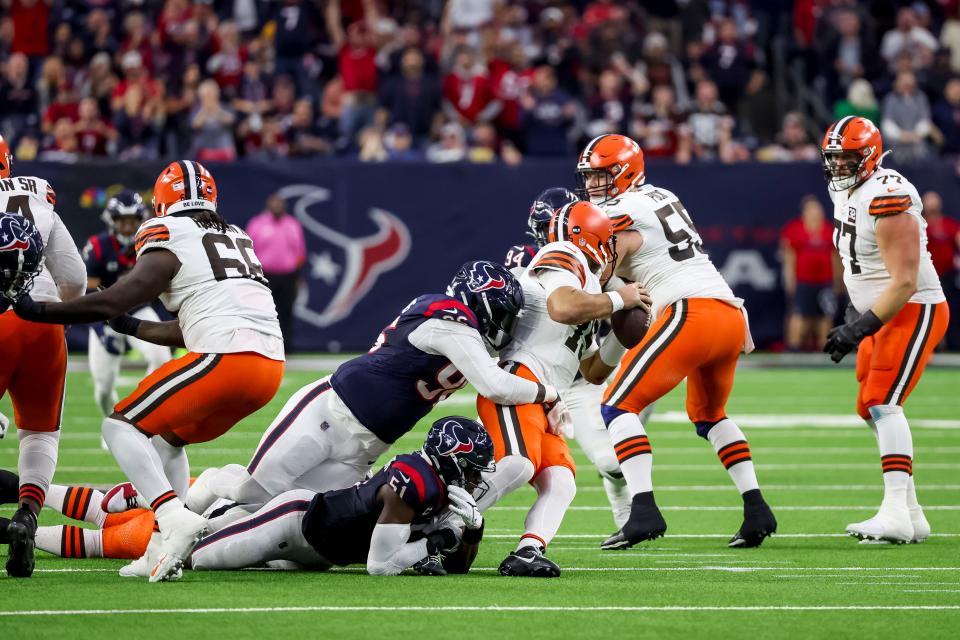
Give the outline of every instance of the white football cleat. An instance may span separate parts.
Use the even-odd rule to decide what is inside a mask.
[[[145,552],[141,557],[120,568],[119,573],[120,577],[133,578],[148,578],[150,574],[150,570],[155,564],[160,551],[160,545],[161,539],[158,532],[154,532],[151,537]]]
[[[150,583],[178,579],[182,574],[183,561],[188,558],[193,549],[208,530],[207,520],[200,515],[194,513],[183,507],[165,516],[160,526],[161,533],[160,553],[149,574]]]
[[[925,516],[923,511],[919,504],[909,507],[910,518],[914,530],[914,534],[910,542],[913,543],[922,543],[931,535],[931,527]]]
[[[846,529],[847,533],[861,540],[882,541],[898,544],[910,543],[914,537],[914,528],[911,522],[910,512],[905,505],[896,505],[884,502],[875,516],[865,521],[848,525]]]
[[[143,509],[149,509],[150,505],[139,494],[135,487],[129,482],[125,482],[117,485],[106,492],[101,502],[101,509],[108,513],[119,513],[138,508]]]

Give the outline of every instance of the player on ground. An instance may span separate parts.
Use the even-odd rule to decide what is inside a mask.
[[[278,389],[283,373],[283,344],[273,300],[247,234],[217,214],[217,189],[212,175],[201,165],[191,160],[171,163],[159,176],[154,187],[154,208],[157,217],[142,224],[136,238],[137,263],[126,276],[107,289],[67,303],[41,304],[22,296],[15,309],[21,317],[42,323],[89,323],[113,318],[158,297],[178,320],[157,323],[124,316],[113,326],[121,332],[160,344],[187,347],[189,354],[167,363],[145,378],[131,395],[120,401],[103,424],[103,435],[122,470],[155,511],[160,530],[144,557],[121,570],[121,575],[149,577],[152,583],[177,576],[181,563],[205,531],[206,519],[186,509],[178,496],[187,496],[189,468],[184,445],[213,440],[268,402]]]
[[[480,424],[467,418],[452,415],[433,422],[421,451],[396,456],[376,474],[352,487],[320,493],[299,489],[275,497],[255,513],[204,538],[193,551],[192,562],[193,569],[238,569],[280,560],[318,569],[364,563],[371,575],[396,575],[435,554],[445,552],[444,566],[450,572],[465,573],[475,557],[482,534],[483,520],[472,495],[483,491],[481,472],[493,472],[493,447],[489,436]]]
[[[264,434],[248,466],[228,465],[222,469],[201,474],[190,493],[188,506],[201,513],[218,497],[249,505],[260,505],[289,489],[300,488],[317,492],[346,487],[363,479],[376,459],[440,402],[469,382],[480,392],[506,405],[552,402],[558,399],[556,388],[512,375],[495,366],[487,350],[499,351],[508,345],[525,301],[519,283],[503,266],[484,261],[466,263],[454,278],[445,295],[424,295],[413,300],[390,325],[385,328],[370,351],[341,365],[335,373],[296,391]]]
[[[134,241],[137,230],[148,217],[147,210],[139,193],[125,188],[111,197],[102,214],[107,230],[89,238],[83,250],[83,255],[86,265],[88,290],[110,287],[133,267],[136,261]],[[95,401],[105,417],[110,415],[118,399],[115,386],[124,355],[132,349],[138,350],[144,357],[148,375],[171,358],[171,348],[117,333],[104,322],[90,324],[88,344],[88,362],[93,380]],[[134,317],[155,322],[161,321],[156,312],[147,304],[131,312]]]
[[[916,496],[912,465],[913,449],[911,433],[902,406],[916,386],[937,344],[943,337],[949,322],[949,309],[927,247],[921,199],[913,185],[898,172],[881,167],[883,153],[881,133],[869,119],[851,116],[834,123],[827,131],[822,144],[823,165],[834,207],[834,240],[843,263],[845,284],[852,301],[844,324],[831,330],[824,349],[836,363],[857,346],[856,378],[859,383],[857,411],[873,431],[879,444],[885,495],[877,514],[868,520],[848,525],[847,532],[863,540],[882,540],[897,543],[924,541],[931,531]]]
[[[652,450],[638,413],[687,378],[686,409],[698,434],[710,442],[744,500],[744,523],[728,544],[732,547],[755,547],[776,530],[776,521],[760,491],[748,443],[742,431],[726,414],[725,404],[732,388],[739,354],[754,348],[741,298],[736,298],[702,248],[702,243],[687,212],[673,192],[645,183],[643,155],[638,143],[622,135],[601,135],[589,143],[582,153],[577,166],[586,196],[610,216],[617,231],[618,266],[616,273],[625,279],[642,283],[652,296],[654,322],[642,341],[627,353],[606,392],[602,414],[612,437],[623,474],[633,496],[630,518],[622,528],[601,545],[606,549],[621,549],[663,535],[667,526],[654,500],[652,481]]]
[[[548,240],[520,277],[526,305],[516,330],[516,338],[501,354],[501,365],[515,375],[565,389],[572,384],[579,370],[589,382],[603,382],[614,366],[607,365],[594,346],[597,321],[620,309],[645,305],[647,300],[639,287],[631,284],[604,295],[599,274],[610,268],[615,257],[612,222],[594,205],[587,202],[574,202],[557,211],[551,223]],[[498,471],[486,479],[492,488],[479,504],[484,511],[508,494],[529,481],[539,494],[527,515],[524,532],[515,551],[510,553],[498,568],[502,575],[544,577],[558,577],[561,569],[542,554],[555,535],[576,492],[574,460],[560,432],[566,410],[540,405],[504,406],[480,394],[477,406],[479,416],[493,438]],[[605,361],[616,363],[623,352],[622,347]]]
[[[28,176],[11,176],[12,158],[6,142],[0,136],[0,212],[9,212],[0,222],[0,288],[0,342],[3,346],[0,362],[0,396],[10,391],[20,444],[18,466],[20,480],[19,507],[8,528],[11,539],[6,567],[9,576],[30,577],[34,567],[33,538],[39,512],[56,467],[67,358],[63,327],[33,325],[20,319],[8,308],[19,296],[30,292],[36,299],[46,301],[69,300],[83,294],[86,277],[83,262],[72,238],[55,210],[55,192],[45,180]]]
[[[571,416],[573,436],[588,458],[600,473],[605,491],[612,510],[615,524],[619,529],[626,521],[630,512],[631,496],[622,475],[610,436],[603,421],[600,411],[605,385],[589,383],[578,371],[574,384],[563,391],[563,400]],[[529,211],[528,226],[533,243],[522,243],[509,249],[504,262],[517,276],[529,266],[531,258],[548,242],[549,226],[555,212],[567,205],[579,201],[574,193],[564,188],[550,188],[538,195]],[[601,320],[596,332],[598,341],[603,342],[610,334],[611,328],[609,322]],[[641,421],[646,424],[656,405],[651,404],[640,413]]]

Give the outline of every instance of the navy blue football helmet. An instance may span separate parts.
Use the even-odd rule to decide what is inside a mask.
[[[539,194],[531,206],[528,218],[529,235],[533,237],[537,246],[541,247],[548,243],[548,227],[556,211],[567,205],[578,201],[580,199],[573,192],[565,188],[549,188]]]
[[[132,244],[134,240],[134,235],[122,233],[117,229],[117,223],[120,218],[127,217],[135,218],[138,226],[147,219],[147,209],[141,195],[136,191],[129,189],[124,189],[113,196],[108,202],[101,216],[111,233],[124,247]]]
[[[493,442],[483,425],[476,421],[462,416],[448,416],[435,421],[428,432],[423,448],[423,453],[430,461],[445,484],[459,486],[472,493],[476,499],[480,497],[489,489],[480,473],[495,471]]]
[[[43,265],[43,240],[39,231],[32,222],[19,214],[9,213],[0,213],[0,306],[5,301],[12,303],[29,290],[35,277],[40,273]]]
[[[523,292],[520,284],[505,266],[488,261],[473,261],[464,264],[448,287],[446,294],[463,302],[476,316],[481,334],[492,349],[499,351],[506,347],[512,340],[512,333],[524,305]]]

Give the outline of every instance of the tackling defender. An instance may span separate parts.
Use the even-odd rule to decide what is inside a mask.
[[[865,521],[849,525],[846,532],[862,540],[879,540],[897,543],[924,541],[931,531],[917,498],[913,475],[913,447],[910,429],[902,407],[917,383],[949,323],[949,309],[927,248],[926,223],[922,216],[922,203],[916,188],[898,172],[880,166],[884,155],[881,133],[869,119],[849,116],[831,125],[822,141],[822,162],[834,208],[834,242],[842,259],[846,287],[851,299],[845,323],[831,330],[823,350],[837,363],[857,346],[856,378],[859,383],[856,410],[872,429],[879,445],[885,493],[877,515]]]
[[[40,301],[70,300],[82,295],[86,281],[84,265],[73,239],[55,210],[56,196],[51,186],[44,179],[28,176],[12,176],[12,157],[6,141],[0,136],[0,212],[5,212],[0,219],[0,342],[3,346],[3,356],[0,360],[0,396],[10,390],[19,440],[19,506],[8,527],[10,545],[5,569],[11,577],[30,577],[34,567],[34,537],[39,513],[56,467],[65,384],[67,357],[63,327],[33,325],[20,319],[7,308],[28,291]]]
[[[154,343],[187,347],[189,354],[166,363],[144,379],[131,395],[120,401],[103,424],[103,435],[122,470],[154,510],[160,529],[143,558],[120,570],[123,576],[148,577],[152,583],[177,577],[183,560],[206,530],[207,520],[183,506],[189,482],[189,467],[184,446],[215,439],[271,400],[280,384],[284,366],[283,344],[274,304],[249,237],[217,213],[217,189],[212,175],[201,165],[191,160],[171,163],[158,177],[154,189],[155,218],[142,224],[135,241],[137,263],[128,275],[107,289],[66,303],[37,303],[28,296],[20,297],[15,308],[19,316],[35,322],[57,324],[94,322],[111,319],[158,297],[178,319],[159,323],[123,316],[115,328]]]
[[[586,198],[599,205],[614,223],[619,256],[616,273],[626,279],[644,284],[653,299],[653,324],[641,342],[627,353],[604,396],[603,417],[613,439],[623,475],[633,496],[630,517],[620,530],[600,545],[605,549],[621,549],[663,535],[667,526],[654,499],[652,481],[652,449],[638,413],[686,379],[686,409],[698,435],[710,442],[744,500],[744,521],[727,546],[755,547],[776,530],[776,520],[761,493],[747,440],[740,428],[726,414],[726,402],[731,391],[739,354],[754,349],[742,300],[736,297],[706,254],[687,211],[673,192],[645,183],[643,154],[637,142],[624,136],[611,134],[597,137],[584,148],[577,166]]]

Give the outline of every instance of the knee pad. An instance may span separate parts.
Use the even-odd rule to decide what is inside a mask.
[[[708,434],[711,429],[717,424],[722,421],[726,419],[726,416],[720,419],[715,421],[702,421],[694,422],[696,429],[697,434],[704,439],[708,439]]]
[[[613,420],[622,415],[631,412],[609,405],[601,405],[601,413],[605,426],[609,427]]]
[[[894,415],[903,415],[903,408],[898,405],[874,405],[867,408],[871,418],[876,422],[877,421],[884,417]]]

